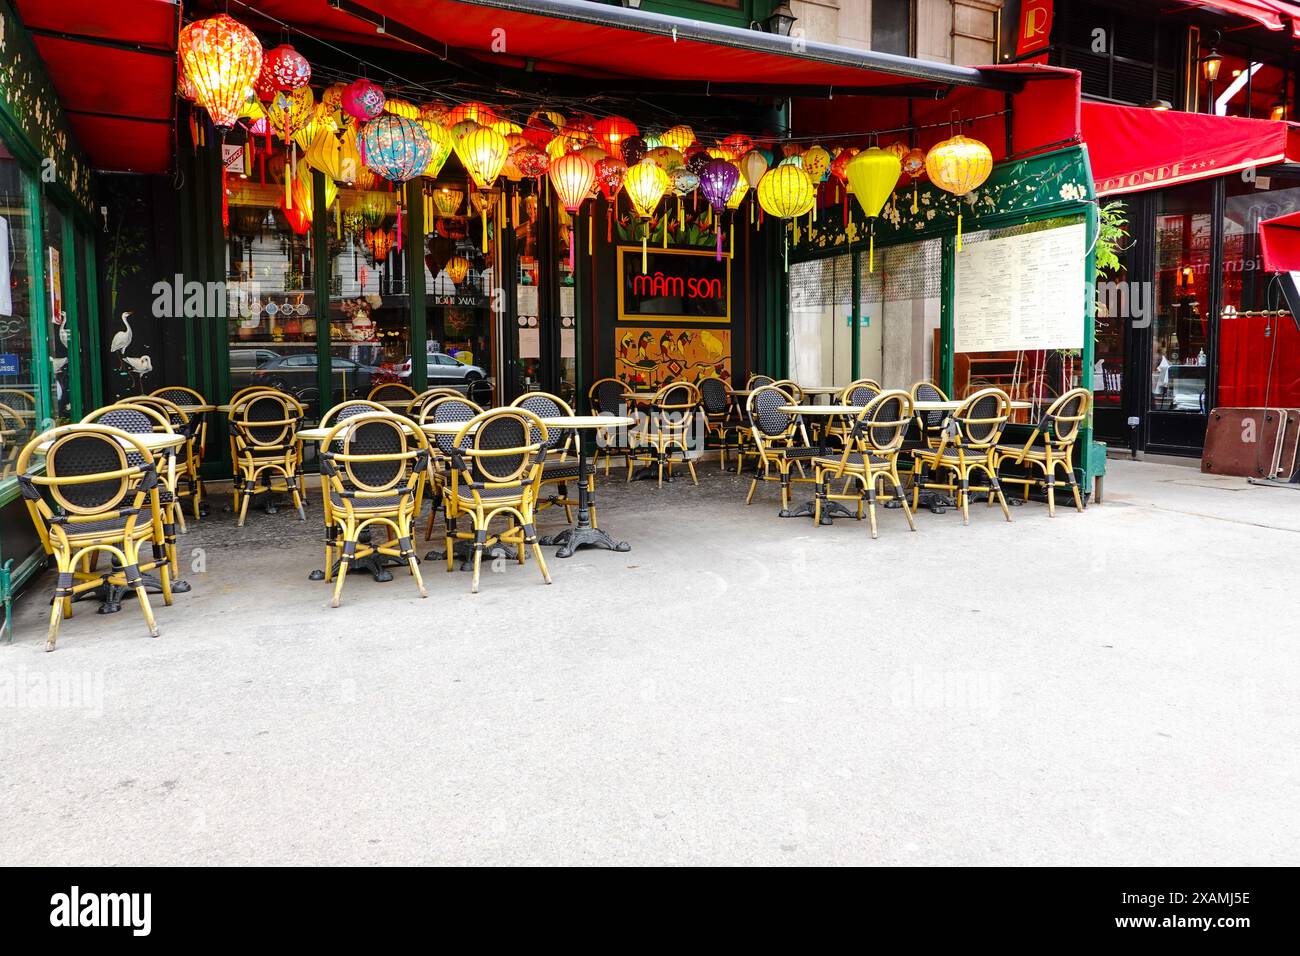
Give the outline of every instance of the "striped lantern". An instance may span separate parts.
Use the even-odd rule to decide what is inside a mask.
[[[669,175],[661,168],[648,160],[644,160],[629,168],[625,176],[623,187],[632,202],[638,217],[648,221],[653,214],[658,204],[671,185]],[[643,248],[642,265],[644,275],[648,270],[647,238],[648,224],[642,243]]]
[[[926,156],[926,171],[932,184],[958,197],[964,196],[984,183],[991,173],[993,162],[990,149],[982,142],[961,135],[957,135],[934,146]],[[959,202],[957,225],[957,250],[961,251],[961,207]]]
[[[214,125],[223,133],[234,125],[246,100],[248,91],[255,83],[260,73],[263,57],[263,49],[254,32],[225,13],[188,24],[179,32],[178,53],[182,73],[195,94],[195,101],[206,109]]]
[[[765,212],[780,219],[794,219],[810,211],[816,203],[816,189],[800,166],[792,164],[784,164],[771,169],[760,180],[757,190],[758,203]],[[784,264],[788,271],[788,235],[784,250]]]
[[[415,121],[392,113],[386,113],[364,124],[360,140],[367,167],[391,182],[401,184],[423,173],[429,165],[433,148],[428,134],[422,125]]]
[[[488,189],[493,185],[500,174],[508,153],[508,144],[502,135],[487,127],[479,127],[455,141],[455,152],[479,189]]]

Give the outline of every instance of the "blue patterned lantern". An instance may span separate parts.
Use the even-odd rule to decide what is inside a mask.
[[[361,150],[366,167],[393,183],[403,183],[423,173],[429,164],[433,150],[429,135],[419,122],[393,114],[385,113],[365,124],[361,132]]]

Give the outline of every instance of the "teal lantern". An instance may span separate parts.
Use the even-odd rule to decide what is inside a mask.
[[[429,135],[419,122],[390,113],[385,113],[363,125],[360,138],[361,152],[366,166],[377,174],[394,183],[403,183],[423,173],[428,166],[433,150]]]

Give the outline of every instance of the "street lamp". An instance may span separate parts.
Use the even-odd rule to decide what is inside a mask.
[[[1212,114],[1216,113],[1215,96],[1215,87],[1223,61],[1222,55],[1218,52],[1217,46],[1222,36],[1216,30],[1214,39],[1210,44],[1210,52],[1199,59],[1199,64],[1202,76],[1207,84],[1208,112]]]
[[[1273,104],[1270,114],[1270,118],[1275,121],[1281,121],[1286,119],[1287,104],[1285,100],[1279,100]]]
[[[796,18],[785,0],[780,1],[766,21],[767,32],[784,36],[789,36]]]

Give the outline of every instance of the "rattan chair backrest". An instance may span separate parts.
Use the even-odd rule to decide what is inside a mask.
[[[485,411],[474,403],[458,395],[439,398],[423,407],[420,418],[421,423],[439,423],[468,422]],[[456,436],[449,434],[433,435],[433,442],[440,451],[448,456],[456,446]],[[464,447],[468,447],[468,438]]]
[[[1010,397],[999,388],[987,388],[971,394],[951,417],[958,429],[962,445],[967,448],[984,448],[994,445],[999,441],[1011,412]]]
[[[417,396],[416,391],[405,384],[389,382],[380,384],[373,387],[367,396],[367,400],[375,402],[394,401],[409,401]]]
[[[548,429],[538,416],[521,407],[513,406],[484,412],[465,424],[456,438],[457,444],[469,438],[467,449],[453,451],[453,456],[460,461],[469,481],[488,485],[503,486],[526,483],[533,480],[545,457],[545,445],[549,439]]]
[[[788,393],[775,385],[765,385],[751,391],[747,404],[747,410],[752,427],[761,438],[771,440],[788,437],[792,434],[797,422],[796,416],[780,411],[780,406],[796,404]]]
[[[231,423],[247,447],[254,449],[273,449],[286,447],[294,443],[294,434],[303,417],[302,405],[284,393],[267,391],[255,393],[243,400],[238,410],[232,412]]]
[[[320,427],[330,427],[338,423],[359,415],[375,413],[386,413],[390,410],[374,401],[358,399],[344,401],[335,405],[326,411],[322,416],[319,423]]]
[[[1085,388],[1074,388],[1054,400],[1046,413],[1051,425],[1051,441],[1061,446],[1073,444],[1077,437],[1082,423],[1086,420],[1091,404],[1091,393]]]
[[[838,403],[850,406],[866,406],[882,391],[881,386],[873,380],[867,379],[861,379],[851,383],[838,395]]]
[[[511,407],[523,408],[540,418],[573,417],[573,409],[562,399],[554,394],[543,392],[528,392],[518,397],[511,403]],[[572,436],[572,430],[553,428],[549,430],[546,445],[548,452],[557,452],[569,449]],[[532,440],[538,440],[536,434]]]

